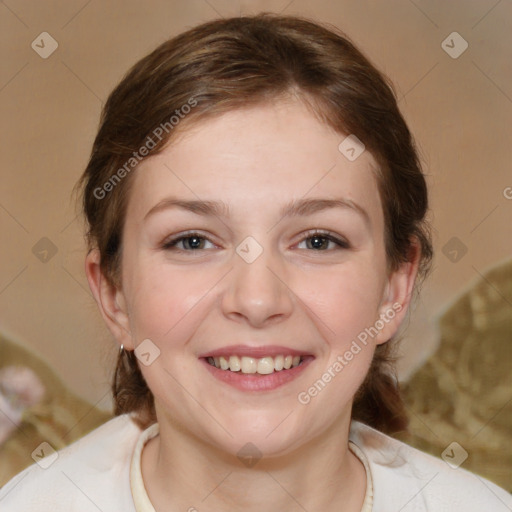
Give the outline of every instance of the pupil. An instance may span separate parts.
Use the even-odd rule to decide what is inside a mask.
[[[199,237],[189,237],[189,246],[193,248],[197,248],[201,245],[201,241]]]
[[[311,243],[314,248],[321,248],[324,244],[325,240],[323,237],[319,236],[315,236],[311,238]]]

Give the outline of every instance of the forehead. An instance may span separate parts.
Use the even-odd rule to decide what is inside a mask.
[[[217,117],[196,121],[176,136],[162,152],[143,161],[135,173],[130,209],[143,216],[152,206],[170,195],[191,199],[219,200],[236,209],[258,208],[258,204],[278,207],[289,200],[307,197],[343,197],[356,202],[368,210],[370,215],[379,216],[381,209],[375,175],[377,163],[367,150],[352,162],[340,152],[339,145],[348,135],[338,133],[321,121],[300,101],[281,101],[225,113]]]

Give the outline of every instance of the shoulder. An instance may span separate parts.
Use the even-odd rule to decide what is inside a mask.
[[[461,510],[468,512],[479,512],[483,510],[508,511],[512,510],[512,497],[508,492],[482,477],[458,467],[452,467],[445,461],[420,451],[359,422],[353,421],[351,427],[350,438],[363,452],[368,460],[373,481],[374,499],[374,512],[378,512],[397,509],[403,512],[439,512]]]
[[[121,415],[109,421],[74,443],[56,453],[49,444],[41,444],[35,451],[37,462],[17,475],[0,489],[0,509],[4,512],[24,511],[55,512],[114,510],[133,511],[130,489],[129,470],[131,455],[142,430],[132,420],[130,415]]]

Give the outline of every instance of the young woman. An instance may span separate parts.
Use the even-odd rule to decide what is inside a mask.
[[[427,189],[412,139],[386,78],[340,33],[299,18],[261,15],[209,22],[175,37],[138,62],[111,94],[105,106],[90,161],[81,181],[90,250],[86,258],[86,274],[103,318],[121,349],[113,383],[117,417],[66,449],[45,470],[36,464],[13,479],[0,493],[2,511],[249,511],[254,510],[374,512],[511,510],[510,496],[492,483],[398,442],[387,435],[406,428],[406,417],[391,363],[393,344],[419,282],[427,273],[432,252],[426,221]]]

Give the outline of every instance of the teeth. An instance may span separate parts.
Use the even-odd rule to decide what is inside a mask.
[[[240,359],[236,356],[230,356],[229,359],[229,369],[234,372],[239,371],[241,370],[241,366]]]
[[[289,356],[279,355],[274,358],[269,356],[261,358],[254,358],[244,356],[240,357],[234,355],[227,357],[222,356],[213,358],[209,356],[208,363],[222,370],[229,370],[235,372],[240,371],[245,374],[253,374],[257,373],[263,375],[271,374],[275,371],[280,371],[292,368],[298,366],[301,362],[301,356]]]
[[[246,358],[245,356],[241,358],[241,372],[244,373],[256,373],[258,364],[257,360],[253,358],[247,357]]]
[[[260,358],[257,364],[257,373],[262,374],[270,374],[274,372],[274,361],[272,357],[265,357],[261,359]]]

